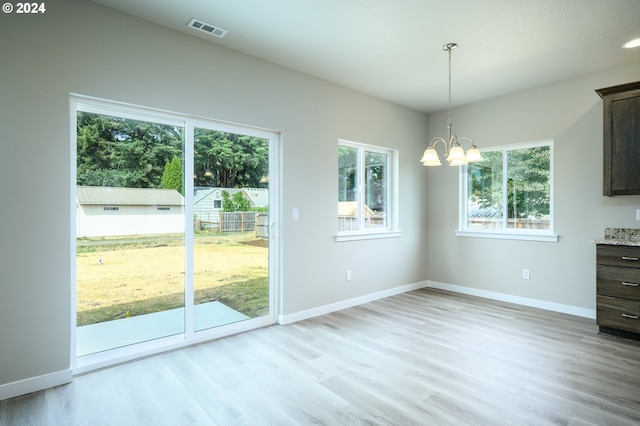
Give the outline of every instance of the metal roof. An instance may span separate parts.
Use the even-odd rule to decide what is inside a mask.
[[[356,216],[357,212],[357,201],[344,201],[342,202],[338,202],[338,216]],[[366,217],[377,215],[365,204],[364,207]]]
[[[231,188],[209,187],[194,187],[194,204],[198,204],[203,200],[213,195],[217,199],[221,199],[221,195],[215,193],[218,191],[223,192],[221,191],[225,191],[230,194],[234,194],[236,192],[242,191],[242,188]]]
[[[468,217],[477,218],[501,218],[503,213],[501,209],[490,207],[486,208],[482,208],[476,205],[470,205],[467,209],[467,213]]]
[[[146,205],[179,206],[184,205],[184,198],[178,191],[166,189],[141,188],[105,187],[77,186],[77,200],[79,204],[104,205]]]
[[[208,187],[196,187],[194,190],[194,205],[202,202],[209,197],[213,195],[218,191],[222,192],[225,191],[232,195],[237,192],[242,192],[246,198],[250,201],[252,206],[257,207],[268,207],[269,203],[269,196],[268,189],[264,188],[230,188]],[[215,199],[221,199],[220,197]]]
[[[243,192],[255,208],[256,207],[269,207],[269,196],[268,189],[262,188],[243,188]]]

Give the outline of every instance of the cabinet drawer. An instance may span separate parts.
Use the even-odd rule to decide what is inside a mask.
[[[640,301],[627,300],[614,298],[605,296],[597,296],[597,321],[598,325],[636,333],[640,333]]]
[[[603,266],[599,265],[597,268],[597,294],[602,295],[625,298],[629,299],[640,300],[640,269],[624,268],[609,266]]]
[[[619,266],[623,267],[640,268],[640,247],[632,246],[620,246],[598,245],[597,248],[597,263],[603,265]]]

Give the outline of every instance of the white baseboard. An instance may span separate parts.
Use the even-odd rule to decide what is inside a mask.
[[[338,311],[348,308],[402,293],[422,288],[427,286],[427,281],[418,283],[410,284],[382,291],[335,303],[290,314],[278,316],[278,323],[281,325],[290,324],[299,321]]]
[[[433,288],[485,298],[495,300],[532,307],[573,315],[592,319],[596,319],[596,310],[583,308],[539,300],[510,295],[467,287],[432,281],[427,281],[427,287]]]
[[[67,369],[39,376],[29,378],[13,382],[0,385],[0,401],[11,398],[64,384],[69,383],[73,380],[73,374],[71,369]]]

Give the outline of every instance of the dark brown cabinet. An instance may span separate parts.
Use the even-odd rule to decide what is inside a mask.
[[[603,185],[603,194],[607,196],[635,194],[640,194],[640,81],[596,90],[603,100],[604,121],[603,125],[604,131],[603,140],[604,152]]]
[[[597,322],[601,332],[640,340],[640,246],[615,246],[597,244]]]

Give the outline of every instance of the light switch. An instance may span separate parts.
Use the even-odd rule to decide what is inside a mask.
[[[637,209],[636,212],[636,220],[639,221],[640,221],[640,209]]]
[[[293,208],[292,211],[292,220],[298,220],[299,218],[299,212],[298,208]]]

